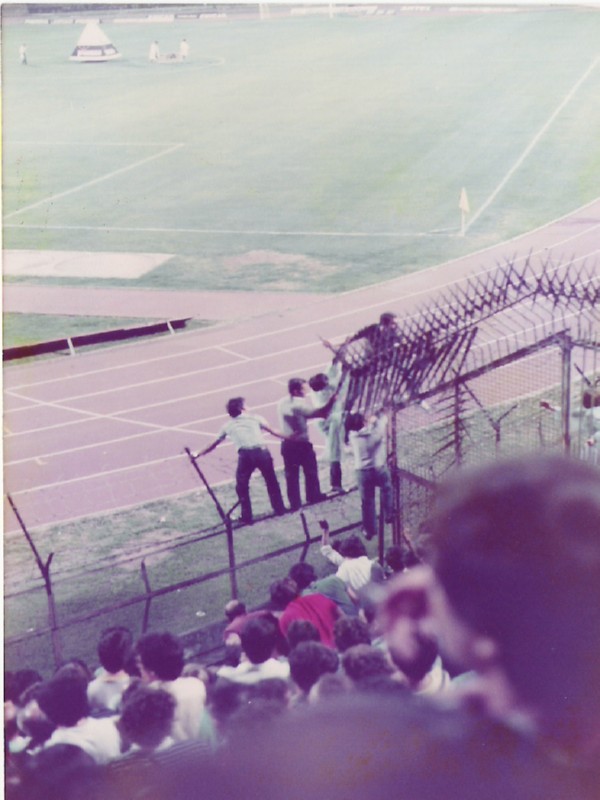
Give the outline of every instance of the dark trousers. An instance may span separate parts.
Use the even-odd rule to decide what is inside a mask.
[[[305,441],[293,441],[287,440],[282,443],[281,450],[284,466],[288,499],[292,510],[297,510],[301,505],[300,482],[300,469],[304,471],[304,476],[307,502],[318,502],[322,497],[319,480],[316,455],[312,443]]]
[[[380,487],[384,518],[386,522],[391,522],[393,515],[393,489],[389,471],[386,467],[361,469],[356,470],[357,479],[361,497],[362,523],[368,539],[373,538],[377,533],[376,494],[376,488]]]
[[[257,447],[256,448],[240,449],[238,453],[238,464],[236,474],[236,488],[241,506],[241,518],[244,523],[251,523],[253,519],[249,487],[250,477],[257,468],[264,478],[270,501],[275,513],[282,514],[285,510],[279,484],[275,472],[271,455],[267,448]]]

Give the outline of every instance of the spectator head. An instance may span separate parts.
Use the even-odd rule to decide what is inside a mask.
[[[428,609],[426,599],[419,585],[420,581],[417,574],[417,584],[415,588],[411,585],[412,575],[408,573],[389,581],[385,598],[380,607],[380,616],[391,659],[406,677],[412,687],[416,687],[431,669],[438,654],[437,644],[427,627]]]
[[[296,583],[300,593],[316,580],[317,576],[314,567],[308,563],[303,561],[295,564],[289,569],[289,577]]]
[[[79,675],[60,671],[48,681],[43,683],[37,696],[37,703],[42,711],[52,723],[58,726],[71,727],[89,714],[89,710],[87,698],[87,681]]]
[[[83,678],[87,682],[91,681],[92,676],[91,671],[86,662],[78,658],[72,658],[63,662],[57,669],[55,673],[78,675]]]
[[[443,654],[465,667],[483,671],[488,663],[501,669],[524,706],[534,707],[539,722],[548,734],[572,747],[589,747],[591,741],[600,742],[600,604],[597,597],[600,584],[600,479],[597,471],[587,464],[558,456],[536,456],[514,461],[492,463],[489,467],[460,473],[440,488],[429,527],[434,541],[434,579],[428,588],[432,617],[436,624]]]
[[[92,800],[99,800],[106,790],[102,776],[102,771],[91,756],[78,747],[71,744],[57,744],[38,751],[23,763],[21,792],[18,797],[25,797],[29,800],[78,800],[83,797]]]
[[[13,672],[6,672],[4,676],[4,701],[18,704],[20,698],[24,691],[31,686],[42,682],[42,677],[36,670],[24,669]]]
[[[306,381],[301,378],[296,377],[288,380],[288,391],[290,396],[295,397],[303,397],[306,392]]]
[[[318,630],[314,624],[308,620],[296,619],[291,622],[287,631],[287,640],[291,651],[296,646],[303,641],[320,641],[320,635]]]
[[[250,618],[244,625],[241,632],[241,644],[244,652],[251,663],[256,664],[263,663],[275,655],[279,638],[277,621],[269,617],[258,616]]]
[[[342,658],[342,665],[345,673],[354,683],[358,683],[362,680],[377,675],[389,675],[394,671],[386,655],[383,651],[366,644],[358,644],[346,650]]]
[[[333,673],[337,671],[339,664],[339,657],[335,651],[318,642],[306,641],[297,645],[289,654],[290,673],[293,680],[303,693],[307,694],[319,678],[326,673]]]
[[[229,399],[226,405],[226,409],[230,417],[235,418],[241,415],[244,409],[245,401],[244,397],[236,397]]]
[[[119,729],[126,740],[141,747],[142,749],[153,750],[159,746],[170,733],[175,713],[176,702],[172,695],[161,689],[138,685],[132,692],[128,693],[122,708],[119,724]]]
[[[385,312],[380,315],[379,322],[380,327],[385,328],[394,328],[397,324],[397,315],[392,312]]]
[[[364,621],[357,617],[348,617],[342,616],[334,623],[334,637],[337,650],[341,653],[358,644],[371,645],[371,638],[368,626]]]
[[[139,639],[136,646],[137,661],[144,683],[150,683],[155,680],[166,681],[171,681],[180,677],[184,664],[184,654],[183,647],[179,639],[170,632],[154,632],[146,634]]]
[[[31,685],[21,693],[16,710],[16,724],[18,731],[31,738],[30,749],[34,749],[44,743],[54,731],[56,726],[41,709],[37,701],[44,684],[40,682]]]
[[[386,550],[385,557],[385,562],[388,568],[394,573],[402,572],[404,568],[404,559],[402,549],[399,545],[393,545]]]
[[[107,672],[113,674],[117,673],[125,668],[133,646],[133,637],[131,631],[125,627],[115,626],[104,630],[101,635],[98,645],[98,655],[100,663]]]
[[[284,610],[288,604],[298,597],[299,592],[297,583],[288,576],[271,584],[270,591],[271,602],[276,610]]]
[[[348,414],[346,418],[345,424],[345,428],[347,432],[353,431],[357,432],[363,429],[365,422],[363,414],[357,412]]]
[[[321,391],[326,388],[329,384],[329,380],[327,375],[323,373],[319,373],[314,375],[310,378],[308,382],[310,387],[312,391],[317,392]]]
[[[225,616],[231,623],[236,617],[246,615],[246,607],[245,603],[236,599],[233,599],[226,604],[224,610]]]
[[[356,535],[351,535],[340,543],[339,553],[344,557],[352,559],[361,557],[367,555],[366,549],[364,544],[360,537]]]

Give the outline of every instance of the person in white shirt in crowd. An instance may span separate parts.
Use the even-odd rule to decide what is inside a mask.
[[[149,61],[153,62],[157,62],[159,60],[160,54],[159,46],[158,41],[154,40],[151,44],[149,50],[148,57]]]
[[[37,700],[40,709],[57,727],[44,744],[44,749],[60,744],[78,746],[99,764],[104,764],[120,755],[121,738],[113,718],[98,719],[90,717],[86,691],[87,685],[85,678],[70,668],[59,670],[51,679],[42,685]]]
[[[384,520],[391,523],[393,514],[393,492],[391,478],[387,463],[386,431],[387,425],[387,415],[381,411],[366,423],[362,413],[350,413],[346,420],[349,442],[352,450],[357,479],[361,497],[362,522],[366,538],[371,539],[377,535],[377,521],[375,497],[375,491],[378,486],[381,490]]]
[[[125,627],[116,626],[107,629],[102,632],[98,645],[98,656],[102,668],[88,685],[87,694],[91,710],[94,715],[98,716],[105,712],[115,712],[119,709],[122,696],[126,688],[130,685],[131,677],[125,669],[126,663],[132,652],[133,638],[131,631]]]
[[[206,686],[199,678],[182,676],[184,665],[184,656],[183,647],[179,639],[169,632],[154,632],[146,634],[139,639],[136,646],[136,661],[143,683],[153,688],[161,688],[173,696],[176,702],[176,706],[171,735],[175,742],[185,741],[191,739],[214,739],[211,720],[206,709]]]
[[[251,414],[246,411],[244,397],[234,397],[227,402],[226,407],[231,419],[222,427],[217,437],[208,447],[196,454],[195,458],[201,457],[211,452],[228,437],[237,448],[238,460],[236,475],[236,489],[241,507],[241,524],[252,525],[253,517],[249,486],[250,479],[254,471],[258,469],[263,476],[273,510],[276,515],[283,515],[286,511],[277,477],[275,473],[272,457],[264,441],[263,431],[281,439],[286,438],[271,428],[262,416]]]
[[[226,665],[219,668],[217,672],[218,678],[246,685],[255,684],[262,680],[279,678],[285,680],[289,678],[290,671],[287,659],[278,656],[278,645],[280,641],[277,619],[271,615],[249,618],[241,630],[241,642],[243,653],[243,657],[239,665],[235,667]]]
[[[320,550],[321,554],[337,567],[336,576],[343,581],[351,598],[358,603],[361,591],[375,578],[374,561],[368,557],[363,541],[358,536],[353,535],[341,541],[338,550],[330,545],[328,525],[323,526],[322,541]]]

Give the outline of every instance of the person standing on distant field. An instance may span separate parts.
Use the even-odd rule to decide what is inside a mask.
[[[149,50],[148,57],[149,61],[154,62],[158,62],[160,55],[160,53],[158,41],[154,40],[151,44]]]
[[[221,429],[217,437],[208,447],[196,454],[195,458],[202,457],[214,449],[228,437],[237,448],[238,460],[236,475],[236,489],[241,507],[241,523],[251,525],[253,521],[249,484],[251,476],[257,468],[263,475],[273,510],[278,515],[283,515],[286,511],[274,467],[272,457],[264,442],[262,432],[265,431],[278,438],[285,439],[281,434],[271,429],[262,416],[246,413],[244,397],[236,397],[229,400],[226,405],[227,411],[231,419]]]
[[[27,65],[27,51],[26,46],[25,44],[21,44],[19,48],[19,59],[21,64],[23,65]]]
[[[179,55],[181,60],[184,61],[188,59],[189,53],[189,44],[186,38],[183,38],[180,43],[179,48]]]

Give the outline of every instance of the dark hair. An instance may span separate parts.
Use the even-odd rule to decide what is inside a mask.
[[[131,631],[127,628],[118,626],[105,629],[102,633],[99,641],[97,650],[100,663],[109,673],[116,673],[124,668],[130,655],[133,643],[133,637]]]
[[[235,599],[228,602],[225,606],[225,616],[229,621],[233,621],[236,617],[246,615],[246,606],[244,602]]]
[[[316,392],[320,391],[327,387],[329,381],[327,375],[323,373],[318,373],[308,379],[310,380],[308,382],[311,389]]]
[[[320,641],[320,635],[318,630],[314,624],[308,620],[302,619],[294,619],[289,625],[286,636],[291,650],[302,641]]]
[[[368,625],[358,617],[347,617],[343,616],[336,620],[333,631],[335,643],[337,648],[340,653],[344,652],[351,647],[358,644],[371,644],[371,638]]]
[[[293,395],[299,390],[303,387],[306,382],[304,379],[295,377],[297,378],[291,378],[288,382],[288,391],[290,395]]]
[[[383,312],[380,316],[379,320],[379,324],[384,326],[388,326],[394,324],[397,317],[396,313],[390,312]]]
[[[244,407],[245,399],[242,397],[235,397],[230,399],[229,399],[226,405],[226,409],[229,415],[233,418],[238,417],[242,412]]]
[[[292,578],[287,577],[271,583],[270,592],[271,602],[276,609],[281,610],[285,609],[289,603],[295,599],[298,595],[298,586]]]
[[[37,671],[29,669],[24,669],[13,672],[6,672],[4,675],[4,700],[17,704],[23,692],[31,686],[42,682],[42,677]]]
[[[434,569],[454,611],[475,631],[493,636],[499,645],[501,663],[521,699],[540,710],[555,734],[562,725],[567,736],[571,736],[585,718],[593,724],[600,715],[600,606],[597,599],[600,585],[600,476],[593,467],[565,457],[540,455],[516,460],[497,462],[486,467],[461,471],[439,489],[429,525],[434,544]],[[557,686],[565,687],[565,692],[556,691]]]
[[[77,746],[69,744],[57,744],[38,751],[23,763],[21,791],[17,796],[33,800],[79,800],[79,798],[100,798],[106,790],[102,776],[102,770],[90,755]]]
[[[360,431],[364,426],[364,418],[363,414],[358,412],[348,414],[345,421],[345,425],[346,431]]]
[[[339,551],[344,558],[358,558],[367,555],[366,549],[364,543],[360,537],[355,535],[352,535],[341,541]]]
[[[169,632],[154,632],[146,634],[139,639],[136,646],[136,650],[145,669],[154,672],[159,680],[168,681],[177,679],[182,673],[184,662],[184,653],[182,644],[176,636]]]
[[[342,658],[342,665],[346,674],[352,681],[357,682],[375,675],[389,675],[394,671],[385,654],[383,651],[367,644],[358,644],[349,648],[344,654]]]
[[[310,585],[317,577],[315,569],[311,564],[303,561],[295,564],[289,569],[289,577],[296,583],[299,590],[302,591]]]
[[[86,662],[81,659],[75,657],[62,662],[56,670],[54,675],[61,673],[78,675],[83,678],[88,682],[92,679],[92,674],[90,669]]]
[[[87,697],[87,683],[83,677],[74,674],[58,673],[41,686],[37,699],[39,707],[54,724],[69,727],[75,725],[79,720],[88,716],[89,712]]]
[[[277,622],[268,617],[259,616],[261,617],[253,617],[246,621],[242,628],[240,635],[242,647],[246,655],[251,663],[256,664],[262,663],[272,657],[277,645],[278,639],[278,629]]]
[[[303,692],[307,693],[313,685],[323,674],[336,672],[339,665],[339,657],[335,651],[319,642],[305,641],[297,645],[289,654],[290,673],[293,680]]]
[[[175,712],[176,702],[172,695],[161,689],[138,685],[126,698],[122,709],[119,724],[119,728],[127,740],[144,748],[156,748],[169,734],[171,730]]]
[[[404,559],[402,549],[399,545],[393,545],[388,548],[385,554],[385,564],[394,572],[402,572],[404,568]]]

